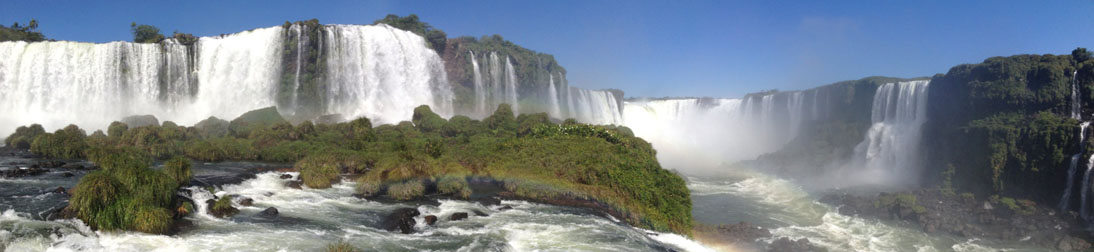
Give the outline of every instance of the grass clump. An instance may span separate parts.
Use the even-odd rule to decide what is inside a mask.
[[[180,156],[176,156],[169,160],[165,163],[163,172],[165,173],[180,186],[184,185],[188,185],[192,179],[193,175],[191,170],[192,164],[190,160],[184,157]]]
[[[74,188],[67,210],[93,228],[101,230],[131,230],[158,234],[166,232],[174,223],[170,208],[175,199],[175,194],[179,186],[178,182],[162,171],[149,168],[151,161],[142,150],[129,147],[98,148],[88,149],[88,156],[91,161],[100,165],[102,169],[90,173],[82,178]]]
[[[327,246],[326,249],[327,252],[360,252],[363,250],[360,250],[354,247],[350,244],[344,241],[338,241],[340,242],[333,243]]]
[[[236,214],[240,211],[232,205],[232,196],[226,195],[217,200],[210,206],[209,213],[219,218],[231,216]]]
[[[439,193],[453,195],[460,198],[465,199],[469,198],[471,196],[472,192],[466,179],[467,178],[452,176],[446,176],[439,179],[437,183],[438,191]]]
[[[421,180],[412,180],[401,183],[394,184],[389,186],[387,190],[387,195],[392,198],[398,200],[409,200],[419,198],[424,196],[425,191],[425,187]]]

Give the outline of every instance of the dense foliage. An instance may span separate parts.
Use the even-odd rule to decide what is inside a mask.
[[[438,55],[444,54],[446,45],[447,37],[446,33],[439,29],[433,27],[427,23],[420,21],[418,16],[413,14],[403,17],[399,17],[398,15],[390,14],[381,19],[374,21],[374,24],[386,24],[399,29],[409,31],[419,35],[426,39],[430,47],[434,49]]]
[[[158,43],[164,40],[165,36],[160,33],[160,29],[152,25],[140,24],[133,22],[131,25],[131,31],[134,37],[133,42],[140,43]]]
[[[929,120],[924,129],[924,145],[927,157],[928,175],[941,185],[957,191],[968,191],[983,194],[999,194],[1030,198],[1049,204],[1058,204],[1059,196],[1065,189],[1068,168],[1071,155],[1078,153],[1082,139],[1077,139],[1080,121],[1070,118],[1073,83],[1077,87],[1084,107],[1090,108],[1090,97],[1094,97],[1094,65],[1085,49],[1079,48],[1070,55],[1023,55],[990,58],[981,63],[961,65],[951,68],[947,74],[933,77],[930,90]],[[1084,120],[1089,120],[1089,109],[1083,109]]]
[[[8,27],[0,25],[0,42],[9,41],[17,41],[34,42],[45,41],[46,37],[38,31],[38,24],[37,20],[33,19],[26,25],[22,26],[17,22]]]
[[[87,213],[100,213],[121,196],[128,202],[139,202],[150,215],[160,214],[160,208],[167,209],[171,199],[160,194],[132,196],[139,192],[173,189],[187,182],[192,175],[185,157],[204,161],[247,160],[294,163],[304,184],[312,188],[325,188],[342,181],[342,175],[356,174],[358,193],[370,197],[386,197],[396,200],[409,200],[436,193],[465,199],[473,193],[470,181],[494,181],[515,198],[580,206],[594,206],[639,227],[688,234],[692,223],[690,196],[682,177],[660,167],[650,144],[636,137],[625,127],[587,125],[574,123],[553,124],[544,113],[515,116],[508,104],[503,104],[490,116],[479,122],[461,115],[445,120],[425,105],[415,108],[412,122],[374,127],[366,117],[337,124],[287,123],[272,107],[248,112],[224,126],[224,120],[210,118],[194,127],[182,127],[170,123],[123,129],[123,123],[115,123],[109,136],[100,132],[85,138],[82,130],[72,126],[53,134],[43,133],[39,136],[56,135],[67,139],[62,146],[45,145],[31,150],[40,155],[74,157],[72,153],[81,153],[105,168],[101,175],[90,176],[86,185],[103,184],[95,190],[117,191],[104,199],[89,199],[87,204],[73,206]],[[106,229],[132,229],[137,224],[125,219],[102,219],[89,215],[80,218]],[[169,158],[162,171],[147,169],[148,157]],[[142,229],[157,233],[159,226],[153,225]],[[109,208],[118,214],[130,208]],[[111,150],[132,158],[118,158]],[[27,129],[16,134],[29,134]]]

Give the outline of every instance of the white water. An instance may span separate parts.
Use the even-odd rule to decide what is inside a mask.
[[[423,38],[410,32],[399,30],[386,25],[363,26],[353,25],[331,25],[325,27],[329,30],[327,67],[330,86],[327,91],[328,113],[339,113],[347,118],[368,117],[376,124],[388,123],[393,124],[409,119],[413,112],[413,108],[423,104],[428,105],[437,113],[447,118],[451,116],[453,95],[448,85],[443,63],[438,55],[427,46]]]
[[[722,164],[753,159],[763,154],[776,151],[798,135],[806,121],[807,114],[816,114],[817,108],[805,106],[805,96],[802,91],[758,96],[749,96],[743,99],[686,98],[653,100],[633,100],[624,102],[624,125],[632,129],[636,135],[652,143],[658,151],[658,158],[666,168],[700,171],[722,168]],[[785,106],[775,103],[777,99],[785,99]]]
[[[853,175],[843,177],[859,179],[863,183],[883,185],[904,185],[918,183],[919,157],[918,153],[921,133],[921,127],[926,120],[927,92],[929,84],[927,80],[883,84],[878,88],[874,97],[871,117],[873,122],[864,139],[855,149],[854,163],[846,171]]]
[[[172,236],[153,235],[131,232],[92,232],[77,221],[36,221],[8,209],[0,218],[0,248],[6,246],[8,251],[33,250],[82,251],[316,251],[339,239],[367,251],[650,251],[662,247],[686,251],[706,251],[703,247],[680,236],[651,232],[630,227],[615,220],[598,217],[585,210],[537,204],[520,201],[502,201],[514,209],[504,210],[464,201],[442,200],[438,206],[377,203],[353,197],[355,183],[346,181],[329,189],[291,189],[285,187],[279,173],[262,173],[237,185],[225,185],[216,193],[222,196],[231,194],[254,199],[254,206],[237,206],[241,213],[225,220],[209,217],[202,212],[188,218],[196,223],[195,229]],[[423,214],[417,218],[416,233],[407,235],[373,228],[388,213],[401,207],[415,207]],[[463,221],[447,221],[450,215],[457,212],[470,212],[474,210],[485,212],[490,216],[473,216]],[[281,214],[273,219],[254,216],[266,207],[276,207]],[[213,197],[201,188],[191,188],[198,203]],[[435,215],[441,218],[435,226],[424,225],[424,215]],[[196,208],[204,208],[201,202]]]
[[[1078,152],[1071,157],[1068,171],[1067,184],[1059,205],[1059,209],[1062,211],[1068,211],[1074,180],[1076,170],[1083,152],[1082,140],[1085,139],[1086,132],[1091,122],[1082,122],[1080,125],[1080,131],[1078,145]]]
[[[281,111],[291,114],[295,109],[307,39],[302,27],[294,25],[288,31],[298,37],[295,69],[281,69],[282,51],[286,30],[279,26],[214,37],[203,37],[191,48],[170,40],[161,44],[143,44],[115,42],[101,44],[70,42],[0,42],[0,110],[6,113],[0,117],[0,135],[6,135],[18,126],[40,122],[48,131],[74,123],[88,130],[103,129],[111,122],[130,115],[153,114],[162,121],[174,121],[180,124],[193,124],[210,116],[231,119],[248,111],[274,105],[282,72],[292,74],[294,90],[286,90],[293,100]],[[453,95],[444,72],[444,64],[434,51],[428,48],[422,37],[384,25],[331,25],[322,27],[325,36],[318,47],[328,51],[328,84],[323,91],[327,113],[337,113],[349,118],[367,116],[379,123],[395,123],[409,119],[414,107],[425,104],[443,116],[451,116]],[[510,83],[510,101],[514,101],[516,83]],[[516,74],[510,67],[510,77]]]
[[[549,75],[549,85],[548,94],[549,106],[550,112],[549,110],[549,115],[554,118],[561,118],[561,110],[559,102],[558,92],[556,88],[554,79],[554,75]]]

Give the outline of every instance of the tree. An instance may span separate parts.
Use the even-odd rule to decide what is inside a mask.
[[[161,34],[159,28],[149,25],[142,24],[138,25],[137,23],[133,22],[131,25],[132,32],[134,36],[134,42],[139,43],[158,43],[165,39],[165,36]]]
[[[1080,47],[1074,50],[1073,49],[1072,55],[1076,62],[1084,62],[1092,58],[1092,53],[1090,52],[1085,48]]]
[[[399,29],[412,32],[425,38],[430,47],[435,50],[438,54],[443,54],[447,40],[447,34],[441,30],[436,29],[427,23],[421,22],[418,16],[413,14],[403,17],[393,14],[389,14],[382,19],[374,21],[374,24],[386,24]]]

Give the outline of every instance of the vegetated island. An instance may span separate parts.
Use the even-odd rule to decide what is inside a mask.
[[[251,111],[231,121],[211,117],[188,128],[169,121],[160,123],[152,116],[130,117],[110,125],[106,133],[100,130],[88,135],[75,124],[48,134],[40,125],[22,126],[5,140],[7,148],[28,149],[34,154],[49,158],[86,159],[101,167],[82,178],[72,190],[70,203],[62,212],[62,216],[78,218],[96,230],[130,230],[161,234],[169,232],[183,216],[194,212],[194,204],[177,195],[180,188],[191,184],[190,159],[211,163],[230,160],[293,163],[302,184],[310,188],[327,188],[346,179],[356,179],[358,196],[375,200],[410,201],[436,196],[466,199],[475,194],[487,193],[501,198],[589,208],[605,213],[639,228],[690,235],[692,227],[690,194],[682,177],[660,167],[650,143],[636,137],[627,127],[580,124],[571,119],[560,123],[552,122],[545,113],[515,115],[508,104],[501,104],[493,114],[480,121],[464,116],[455,116],[446,120],[423,105],[414,110],[412,121],[374,127],[368,118],[360,118],[346,122],[329,122],[323,117],[294,125],[287,121],[272,107]],[[230,215],[234,212],[226,196],[209,205],[209,213],[218,216]],[[473,184],[493,186],[495,192],[475,192]],[[156,159],[166,161],[161,169],[150,166]]]

